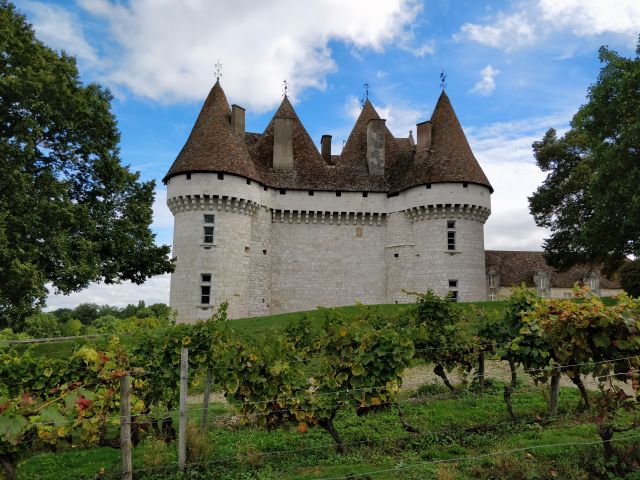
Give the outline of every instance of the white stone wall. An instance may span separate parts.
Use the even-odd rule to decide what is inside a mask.
[[[550,298],[564,298],[573,292],[573,288],[563,287],[552,287],[550,290]],[[502,286],[497,289],[497,296],[496,300],[503,300],[507,298],[512,292],[512,286]],[[624,292],[622,289],[601,288],[599,297],[612,297],[620,294]],[[530,287],[533,289],[535,287]]]
[[[440,295],[448,294],[450,278],[457,280],[460,299],[464,301],[486,299],[483,225],[490,211],[490,191],[480,185],[444,184],[415,187],[390,197],[383,193],[341,192],[303,191],[271,189],[235,175],[194,174],[188,179],[183,175],[171,178],[168,185],[168,204],[174,215],[174,254],[177,258],[177,265],[171,281],[170,304],[177,310],[180,322],[205,318],[223,301],[229,301],[229,315],[234,318],[313,309],[317,306],[412,302],[413,298],[402,290],[423,292],[432,287]],[[204,213],[215,214],[215,243],[208,250],[202,243]],[[202,273],[212,273],[212,307],[200,305],[200,277]],[[456,252],[447,251],[447,219],[456,220]]]

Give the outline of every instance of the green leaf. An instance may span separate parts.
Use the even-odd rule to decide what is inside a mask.
[[[40,412],[41,420],[46,423],[51,423],[56,426],[61,426],[67,423],[67,421],[65,418],[58,410],[55,406],[50,406],[45,408]]]
[[[0,438],[2,438],[9,443],[16,446],[19,442],[20,438],[28,424],[29,423],[26,418],[21,415],[16,415],[12,416],[6,415],[0,415]]]

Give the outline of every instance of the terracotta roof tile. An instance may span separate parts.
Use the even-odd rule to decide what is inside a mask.
[[[493,270],[500,275],[500,286],[515,286],[523,283],[529,287],[535,286],[533,279],[536,272],[543,271],[549,274],[551,287],[564,288],[572,288],[574,284],[583,282],[593,270],[585,264],[575,266],[565,272],[559,272],[547,264],[542,251],[502,251],[489,250],[485,251],[486,272]],[[615,275],[611,278],[607,278],[600,268],[594,268],[600,277],[600,288],[606,288],[617,289],[621,288],[619,280]]]

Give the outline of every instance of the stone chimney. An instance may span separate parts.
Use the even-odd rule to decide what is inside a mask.
[[[285,170],[293,170],[293,138],[292,140],[294,118],[274,118],[274,134],[273,157],[273,168]]]
[[[431,121],[426,121],[416,125],[417,129],[417,151],[430,150],[431,146],[432,130],[432,126]]]
[[[326,134],[321,137],[321,154],[326,163],[330,165],[335,164],[332,160],[331,151],[331,144],[332,136]]]
[[[245,128],[245,109],[239,106],[234,104],[232,105],[231,120],[231,124],[232,130],[234,134],[244,140]]]
[[[367,159],[369,174],[372,175],[383,175],[385,168],[385,124],[386,120],[382,119],[371,119],[367,124]]]

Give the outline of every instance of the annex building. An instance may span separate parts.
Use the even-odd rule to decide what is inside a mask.
[[[263,133],[245,132],[245,109],[236,105],[230,106],[218,80],[211,90],[185,144],[163,180],[167,187],[167,203],[174,216],[173,252],[177,266],[171,278],[170,304],[178,313],[179,322],[208,318],[221,302],[228,301],[230,318],[246,317],[353,304],[407,303],[415,300],[404,291],[433,291],[463,301],[495,299],[514,277],[538,286],[539,278],[546,278],[550,295],[554,272],[532,260],[527,265],[539,269],[519,276],[510,273],[519,259],[510,252],[484,252],[484,224],[490,214],[492,186],[473,154],[446,93],[442,91],[430,119],[416,125],[416,137],[395,138],[367,99],[340,155],[332,155],[331,135],[323,135],[319,152],[286,96]]]

